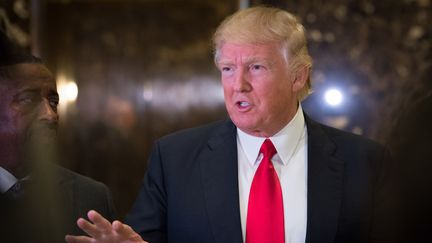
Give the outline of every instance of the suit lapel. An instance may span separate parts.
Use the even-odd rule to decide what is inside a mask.
[[[307,230],[306,243],[333,242],[337,232],[338,220],[341,206],[341,202],[343,181],[343,169],[344,163],[333,156],[337,146],[334,143],[322,129],[320,125],[311,120],[305,115],[308,132],[308,183]]]
[[[239,201],[238,178],[237,153],[236,129],[232,122],[228,121],[221,126],[219,130],[215,131],[208,141],[208,145],[201,152],[198,159],[200,162],[205,202],[211,228],[216,242],[242,242]]]

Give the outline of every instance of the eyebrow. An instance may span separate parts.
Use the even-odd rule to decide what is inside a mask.
[[[264,63],[265,63],[271,66],[276,62],[271,59],[261,59],[260,61],[259,57],[247,57],[244,61],[244,63],[248,65],[249,64],[257,62]],[[217,62],[217,65],[234,65],[234,62],[230,60],[224,59],[222,59]]]
[[[38,90],[32,89],[21,89],[23,90],[19,90],[13,95],[13,99],[15,100],[18,99],[23,96],[27,96],[29,95],[34,96],[38,94],[39,92]]]
[[[30,87],[27,86],[17,90],[16,94],[31,93],[40,93],[41,91],[41,89],[40,88],[36,88]],[[52,95],[59,97],[59,95],[56,89],[51,89],[48,91],[48,95],[50,96],[54,96]]]
[[[24,87],[17,90],[19,91],[16,93],[36,93],[40,92],[40,89],[36,88],[26,87]]]

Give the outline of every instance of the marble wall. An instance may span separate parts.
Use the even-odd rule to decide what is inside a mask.
[[[0,3],[0,28],[8,34],[17,44],[26,49],[30,50],[32,42],[30,30],[30,21],[31,15],[30,4],[30,0],[2,0]]]

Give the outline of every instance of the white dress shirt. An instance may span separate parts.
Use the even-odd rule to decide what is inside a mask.
[[[0,194],[2,194],[9,190],[18,180],[15,176],[11,174],[11,173],[0,166]]]
[[[275,146],[277,153],[273,156],[272,161],[279,178],[281,184],[283,199],[284,213],[285,243],[304,243],[306,236],[307,210],[307,134],[303,112],[301,106],[299,105],[295,116],[283,129],[273,136],[269,138]],[[245,241],[246,229],[246,223],[249,193],[254,175],[262,159],[262,154],[258,154],[261,146],[265,139],[264,137],[256,137],[245,133],[237,128],[238,172],[239,179],[240,205],[241,221],[243,237]]]

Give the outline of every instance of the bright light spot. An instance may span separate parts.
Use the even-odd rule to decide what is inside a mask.
[[[342,94],[339,90],[335,89],[330,89],[326,91],[324,98],[327,103],[332,106],[337,106],[341,104],[343,99],[343,95]]]
[[[66,77],[64,74],[60,73],[57,77],[57,85],[58,91],[60,98],[60,105],[65,105],[68,103],[72,103],[76,101],[78,94],[78,88],[76,83],[71,79]]]
[[[62,117],[66,119],[60,119],[63,120],[67,120],[68,113],[69,113],[74,110],[75,104],[78,94],[78,89],[77,85],[72,78],[68,77],[63,73],[59,72],[56,77],[57,83],[57,89],[59,96],[60,100],[58,108],[58,112],[61,118]]]
[[[70,82],[66,84],[65,89],[65,95],[66,99],[70,102],[72,102],[76,100],[78,95],[78,88],[76,83],[74,82]]]
[[[76,83],[72,81],[68,81],[70,82],[63,82],[59,83],[58,87],[59,97],[60,95],[60,100],[62,100],[66,102],[72,102],[76,101],[78,94],[78,88]]]

